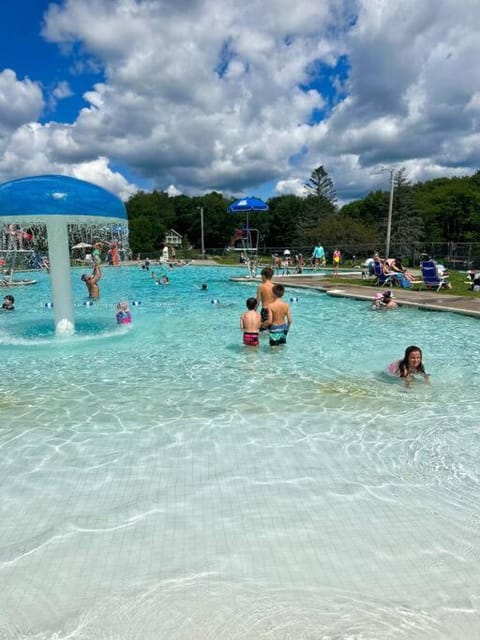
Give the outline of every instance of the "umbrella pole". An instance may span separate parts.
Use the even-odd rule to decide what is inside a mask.
[[[47,225],[48,248],[52,291],[53,297],[56,334],[70,334],[74,332],[74,324],[72,291],[70,271],[70,257],[68,249],[68,243],[67,224],[58,216],[52,216]]]

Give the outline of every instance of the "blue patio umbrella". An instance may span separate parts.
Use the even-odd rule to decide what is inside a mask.
[[[269,208],[267,203],[262,200],[258,198],[249,196],[244,198],[238,199],[229,205],[228,211],[232,213],[248,212],[261,211],[267,211]]]

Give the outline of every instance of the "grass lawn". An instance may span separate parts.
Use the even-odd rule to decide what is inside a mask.
[[[440,291],[443,295],[448,294],[448,295],[472,297],[479,297],[479,293],[470,290],[470,283],[466,284],[467,280],[467,275],[465,271],[448,270],[449,280],[452,286],[451,290],[443,288]],[[338,279],[337,277],[337,282],[343,282],[351,284],[366,286],[372,286],[372,280],[363,280],[360,278],[342,278],[341,273]],[[427,292],[436,293],[436,290],[431,290],[424,288],[423,290]],[[415,290],[420,290],[420,285],[416,284],[413,288]]]

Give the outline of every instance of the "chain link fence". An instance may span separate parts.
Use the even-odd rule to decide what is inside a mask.
[[[399,247],[392,243],[389,257],[400,257],[403,263],[411,267],[418,267],[425,253],[437,261],[452,269],[472,269],[480,266],[480,243],[434,243],[424,242],[420,243],[413,243],[407,247],[403,244]],[[384,251],[381,247],[374,247],[367,245],[338,245],[342,255],[342,265],[347,266],[359,266],[376,251],[383,257]],[[306,265],[310,261],[313,251],[313,246],[285,246],[272,247],[262,246],[258,251],[261,256],[268,259],[276,255],[281,256],[286,249],[290,250],[292,254],[301,253]],[[206,255],[214,257],[232,256],[232,252],[225,249],[206,249]],[[324,245],[327,263],[331,264],[333,252],[338,246]],[[239,252],[238,261],[241,261]],[[191,253],[196,253],[194,248]]]

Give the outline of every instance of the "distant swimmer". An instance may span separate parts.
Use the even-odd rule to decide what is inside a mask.
[[[3,303],[1,307],[1,310],[6,311],[12,311],[15,309],[14,304],[14,297],[11,295],[5,295],[3,299]]]

